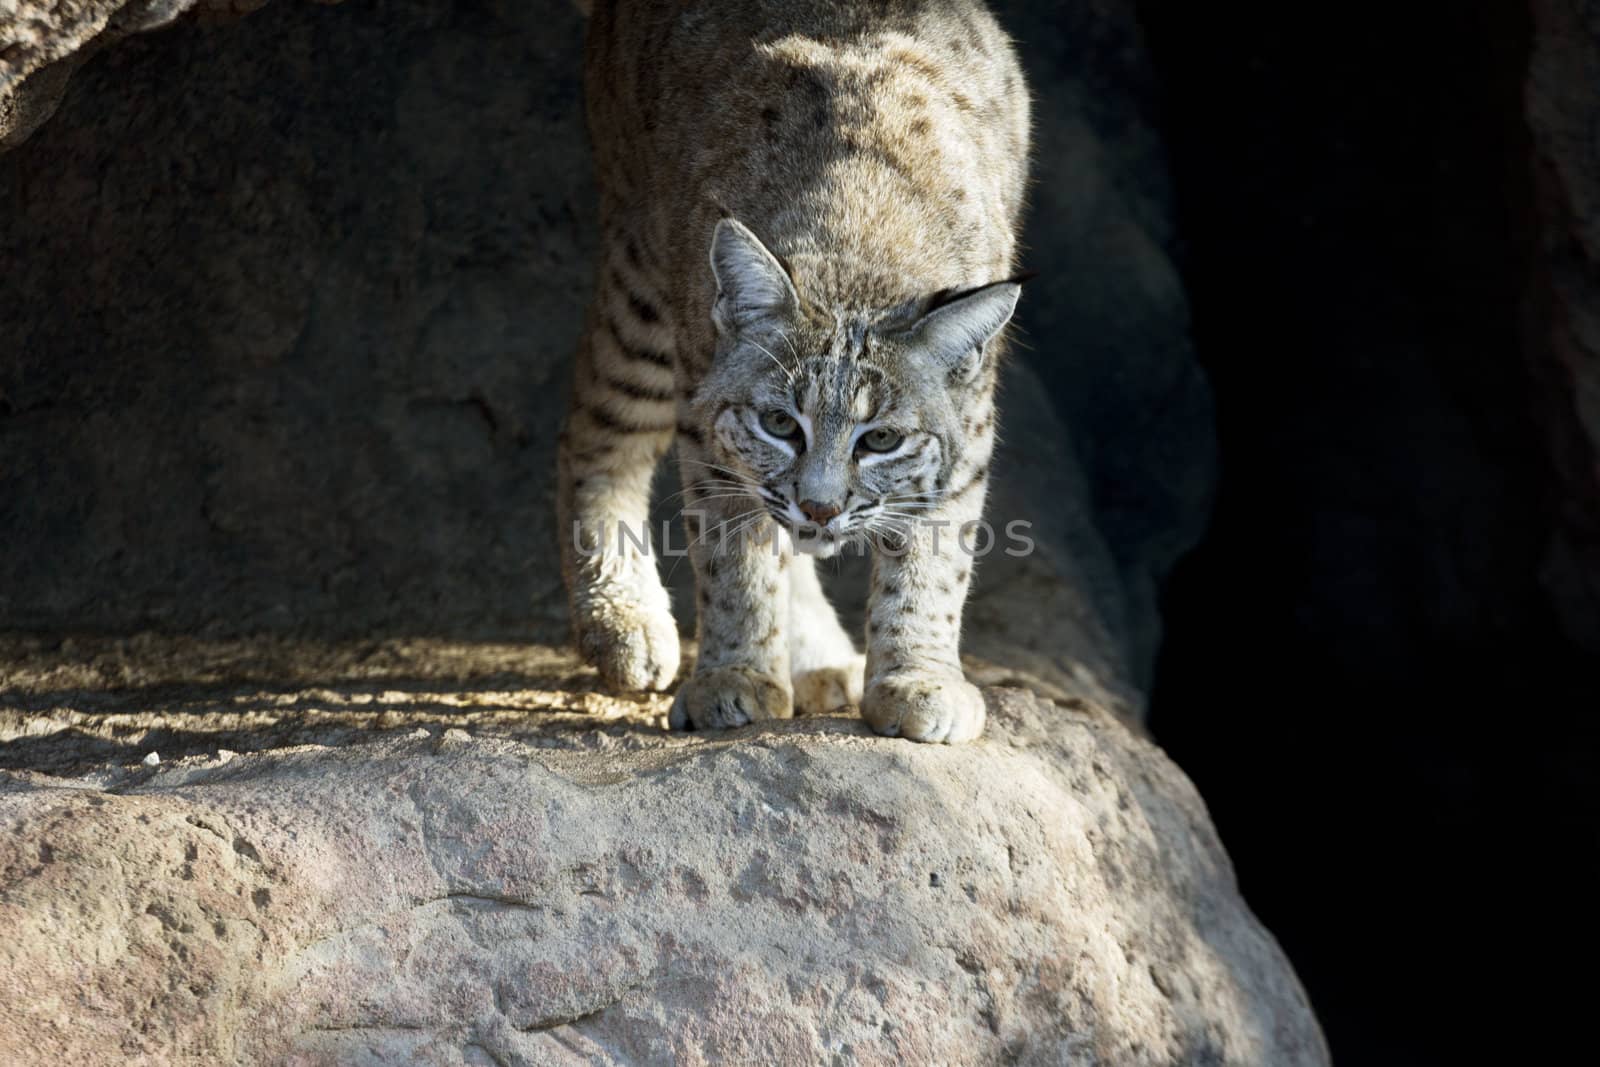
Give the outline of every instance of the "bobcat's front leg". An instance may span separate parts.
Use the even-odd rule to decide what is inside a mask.
[[[668,720],[673,729],[718,729],[792,716],[789,653],[786,626],[789,601],[787,559],[775,544],[778,535],[765,515],[755,520],[756,532],[741,529],[744,519],[717,507],[700,514],[685,512],[696,576],[699,655],[692,675],[680,686]]]
[[[973,564],[972,539],[962,548],[961,524],[975,519],[982,513],[974,506],[968,509],[946,508],[940,515],[908,525],[902,538],[889,538],[875,555],[869,616],[866,688],[861,706],[863,718],[877,733],[919,741],[956,743],[976,739],[985,725],[986,713],[981,691],[965,679],[959,653],[961,618]],[[972,494],[981,502],[983,485],[974,485]]]

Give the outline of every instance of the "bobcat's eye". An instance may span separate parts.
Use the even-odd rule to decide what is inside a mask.
[[[776,437],[783,438],[790,438],[796,436],[800,429],[798,421],[792,416],[782,411],[774,410],[763,413],[760,417],[760,425],[764,431]]]
[[[899,446],[904,439],[904,435],[892,429],[885,427],[876,427],[862,435],[859,441],[861,447],[869,452],[883,453],[892,451]]]

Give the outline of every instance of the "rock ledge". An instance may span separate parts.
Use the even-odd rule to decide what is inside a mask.
[[[0,1028],[0,1059],[7,1062],[392,1064],[707,1063],[1327,1063],[1322,1037],[1287,961],[1241,901],[1227,860],[1193,787],[1159,751],[1106,713],[1011,688],[990,688],[991,726],[983,742],[957,749],[878,739],[848,717],[813,718],[705,736],[660,733],[658,700],[589,709],[588,729],[571,729],[585,702],[518,713],[515,733],[494,736],[509,715],[495,698],[442,713],[414,707],[421,692],[385,694],[375,687],[314,688],[276,697],[302,722],[309,704],[390,703],[430,724],[358,744],[333,743],[177,757],[147,768],[133,745],[120,766],[69,778],[22,770],[0,772],[0,969],[10,1010]],[[8,734],[51,740],[23,720],[64,713],[10,710]],[[62,703],[36,686],[2,693],[14,704]],[[204,714],[178,691],[167,690],[174,718]],[[235,692],[216,706],[251,704]]]

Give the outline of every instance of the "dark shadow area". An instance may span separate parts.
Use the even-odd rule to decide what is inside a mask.
[[[1222,6],[1148,0],[1140,6],[1164,89],[1164,128],[1172,156],[1197,344],[1216,391],[1222,470],[1220,497],[1211,532],[1168,587],[1152,729],[1205,795],[1251,904],[1294,959],[1340,1063],[1480,1063],[1508,1035],[1518,1062],[1553,1062],[1585,992],[1565,962],[1593,953],[1586,915],[1596,875],[1594,661],[1568,642],[1541,574],[1557,504],[1518,329],[1529,250],[1530,168],[1520,114],[1529,30],[1519,3]]]

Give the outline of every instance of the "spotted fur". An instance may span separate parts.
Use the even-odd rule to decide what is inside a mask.
[[[560,452],[559,496],[565,569],[579,646],[613,687],[665,689],[678,672],[678,637],[652,557],[618,529],[643,529],[657,460],[676,441],[697,586],[699,659],[672,706],[674,726],[712,728],[855,704],[876,731],[929,741],[966,741],[982,731],[983,702],[959,665],[960,618],[974,561],[957,543],[960,526],[981,517],[994,434],[995,371],[1019,288],[1011,278],[1027,156],[1028,96],[1010,43],[978,0],[595,0],[586,48],[586,92],[601,198],[603,248]],[[813,559],[856,546],[875,555],[865,657],[841,628],[816,579]]]

